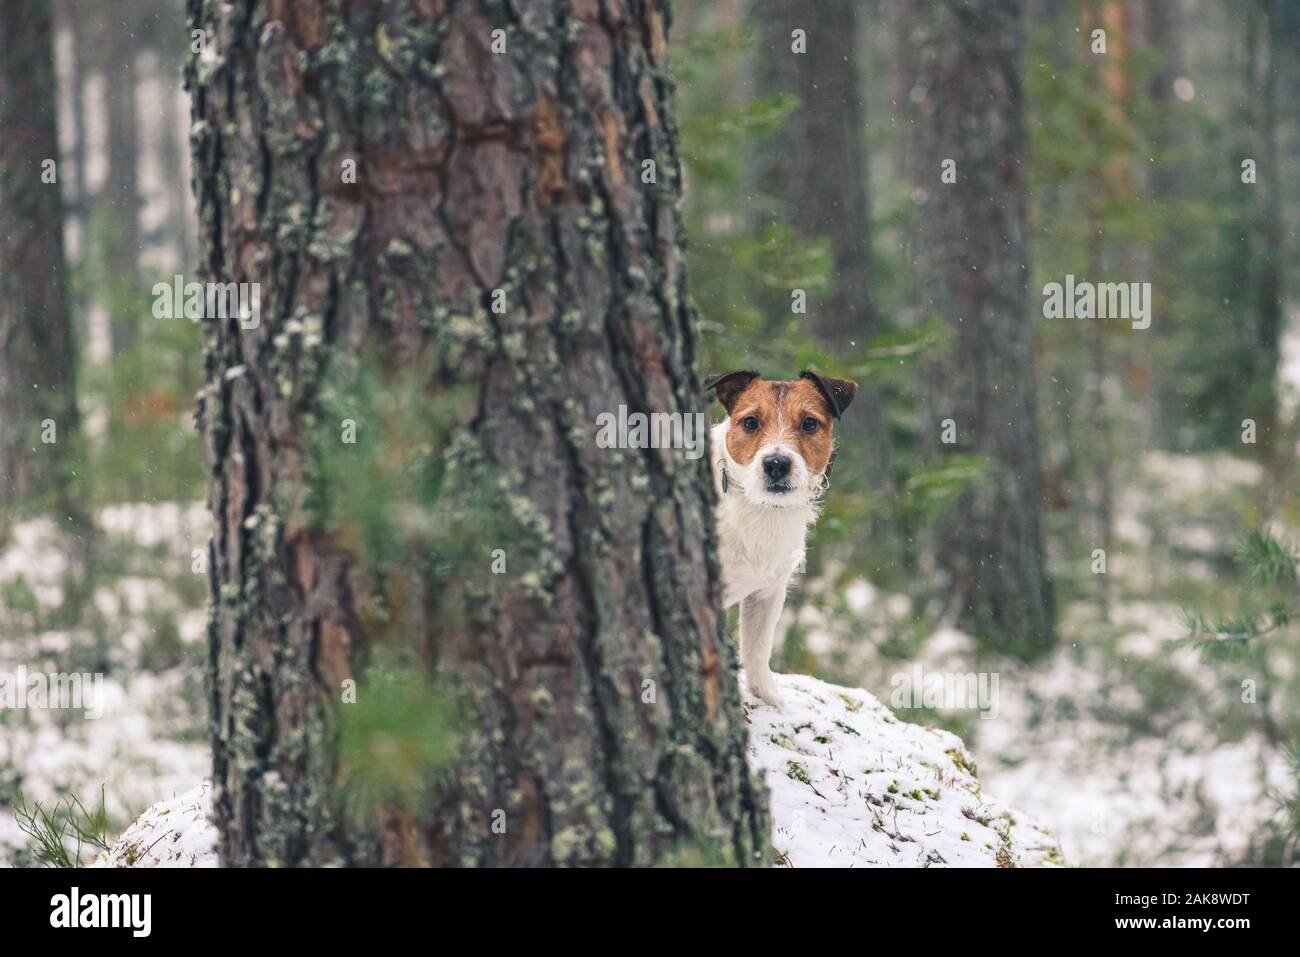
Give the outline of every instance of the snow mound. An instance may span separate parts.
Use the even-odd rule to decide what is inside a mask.
[[[1065,864],[1057,839],[1022,815],[983,794],[962,740],[950,733],[903,722],[866,691],[839,687],[802,675],[775,675],[787,705],[781,713],[747,695],[745,705],[750,728],[749,756],[751,767],[764,774],[771,793],[772,837],[779,863],[788,866],[1036,866]],[[110,867],[217,866],[216,831],[210,823],[210,784],[206,782],[176,798],[155,804],[140,816],[96,865]]]
[[[916,866],[1007,867],[1064,865],[1058,840],[1025,816],[983,794],[962,740],[950,733],[903,722],[866,691],[835,686],[807,676],[775,675],[786,703],[781,712],[746,694],[746,707],[750,728],[750,766],[764,774],[771,793],[772,839],[780,864],[796,867],[901,867]]]
[[[218,863],[216,847],[217,832],[209,821],[211,807],[210,784],[205,782],[181,795],[152,805],[126,830],[111,850],[102,854],[93,866],[100,867],[216,867]]]

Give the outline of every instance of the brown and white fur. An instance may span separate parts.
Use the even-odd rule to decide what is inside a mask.
[[[807,530],[817,517],[834,448],[832,427],[856,394],[857,384],[805,371],[796,380],[768,381],[749,369],[714,377],[706,381],[728,412],[728,418],[711,429],[714,482],[719,498],[717,513],[725,608],[740,602],[740,657],[751,693],[779,709],[783,703],[768,664],[790,577],[803,560]]]

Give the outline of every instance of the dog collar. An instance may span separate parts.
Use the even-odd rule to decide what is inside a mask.
[[[719,458],[718,463],[720,468],[722,491],[724,495],[728,493],[730,484],[729,475],[727,470],[725,458]]]
[[[720,470],[722,491],[724,495],[728,494],[731,483],[728,472],[725,458],[719,458],[718,465]],[[826,469],[822,474],[819,481],[820,492],[824,494],[829,489],[831,466],[834,460],[834,451]],[[781,508],[786,507],[781,505],[769,504],[771,508]]]

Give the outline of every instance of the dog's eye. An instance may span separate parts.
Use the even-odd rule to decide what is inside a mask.
[[[760,423],[756,417],[752,416],[748,416],[741,420],[742,427],[749,432],[756,432],[759,428]]]
[[[808,417],[803,419],[802,424],[802,432],[810,434],[816,432],[820,426],[820,422],[814,418]]]

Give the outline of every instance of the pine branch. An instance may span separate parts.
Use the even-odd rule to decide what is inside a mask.
[[[1244,569],[1253,582],[1268,585],[1295,582],[1300,559],[1300,549],[1279,539],[1266,529],[1261,528],[1252,532],[1243,539],[1238,548],[1236,558],[1238,565]]]

